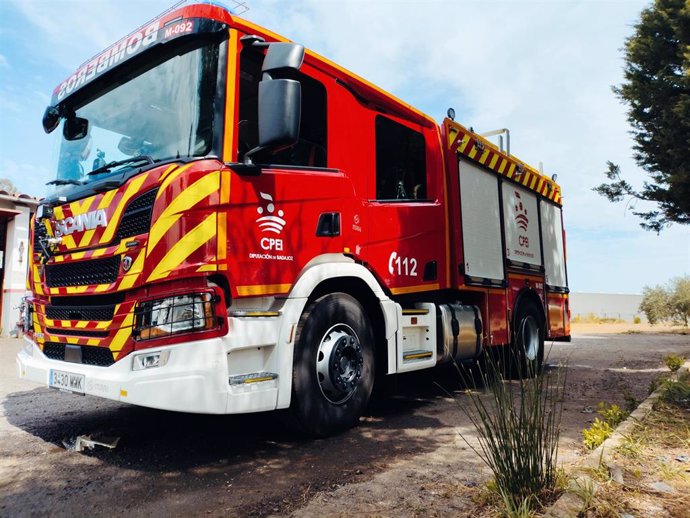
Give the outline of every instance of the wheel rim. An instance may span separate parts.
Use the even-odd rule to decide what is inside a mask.
[[[347,401],[354,394],[361,378],[364,359],[360,342],[358,336],[352,328],[345,324],[337,324],[329,329],[324,335],[319,344],[316,361],[316,372],[321,392],[328,401],[334,404],[341,404]]]
[[[521,332],[523,345],[525,356],[528,360],[533,361],[537,359],[539,348],[539,328],[536,319],[530,315],[523,320]]]

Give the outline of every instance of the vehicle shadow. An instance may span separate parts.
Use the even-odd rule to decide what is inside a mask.
[[[0,506],[1,513],[23,509],[31,514],[47,512],[51,501],[57,499],[63,509],[79,509],[87,496],[94,515],[107,514],[112,507],[106,494],[120,493],[119,502],[135,502],[143,495],[192,494],[209,491],[219,499],[233,488],[229,514],[250,515],[291,509],[317,490],[367,479],[394,460],[435,450],[449,439],[435,430],[453,429],[454,423],[436,409],[449,395],[444,391],[458,386],[458,372],[438,371],[434,373],[409,374],[398,380],[395,392],[377,403],[354,429],[329,438],[311,439],[298,436],[283,425],[279,413],[220,416],[177,413],[136,407],[100,399],[67,394],[44,388],[10,394],[2,403],[6,421],[35,438],[0,447],[0,452],[17,458],[28,465],[37,459],[32,478],[18,480],[1,490],[6,493]],[[120,441],[115,449],[98,448],[79,453],[63,450],[63,439],[93,433],[119,437]],[[42,441],[51,444],[48,455],[36,456]],[[38,494],[49,495],[42,499],[33,498]]]

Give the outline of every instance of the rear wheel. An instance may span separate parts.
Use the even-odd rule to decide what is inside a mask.
[[[311,304],[300,320],[297,332],[294,356],[292,400],[290,414],[293,424],[304,433],[316,436],[326,436],[355,426],[367,406],[373,387],[375,367],[374,362],[374,337],[369,320],[361,305],[350,295],[343,293],[333,293],[320,298]]]
[[[512,353],[514,358],[513,376],[520,378],[527,378],[540,374],[543,366],[544,348],[544,320],[541,313],[533,301],[524,301],[520,305],[516,314]]]

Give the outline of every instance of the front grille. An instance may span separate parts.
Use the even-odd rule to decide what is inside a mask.
[[[45,225],[42,221],[36,220],[34,221],[33,246],[33,253],[41,253],[43,250],[39,240],[47,238],[47,231]]]
[[[120,256],[114,256],[109,258],[51,265],[45,268],[46,282],[49,287],[59,287],[93,285],[102,284],[110,284],[117,280],[120,264]]]
[[[114,362],[112,352],[106,347],[80,346],[82,354],[82,363],[85,364],[99,366],[111,366]],[[65,353],[65,344],[50,342],[44,344],[43,353],[49,358],[56,360],[64,361]]]
[[[149,231],[151,219],[151,215],[157,192],[155,189],[136,197],[127,207],[125,211],[118,227],[116,238],[118,240],[142,234]]]
[[[109,331],[95,331],[84,329],[77,329],[55,328],[47,328],[47,332],[52,335],[59,334],[57,335],[70,336],[84,337],[95,338],[103,338],[109,335]]]
[[[52,320],[68,320],[91,321],[107,321],[112,320],[114,313],[115,305],[99,306],[60,306],[50,305],[46,307],[46,317]]]

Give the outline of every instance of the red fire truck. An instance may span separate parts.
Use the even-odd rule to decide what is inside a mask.
[[[375,380],[451,362],[473,361],[492,349],[509,348],[521,364],[541,366],[545,340],[569,339],[569,314],[560,188],[554,181],[448,117],[441,124],[338,65],[217,5],[199,4],[172,9],[132,33],[86,63],[56,88],[42,122],[47,133],[59,129],[53,194],[40,204],[33,222],[25,346],[17,357],[20,376],[59,389],[155,408],[188,412],[226,414],[286,409],[307,433],[324,435],[353,426],[367,406]]]

